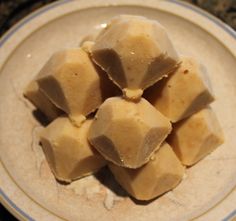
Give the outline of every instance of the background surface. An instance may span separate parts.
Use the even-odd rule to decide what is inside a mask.
[[[58,0],[0,0],[0,37],[13,25],[21,19],[26,16],[30,13],[43,6],[52,2],[56,1]],[[236,0],[182,0],[190,3],[202,8],[203,9],[218,17],[229,25],[236,30]],[[0,221],[16,221],[16,220],[0,203]]]

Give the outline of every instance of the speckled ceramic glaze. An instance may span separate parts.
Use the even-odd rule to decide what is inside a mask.
[[[65,0],[57,2],[30,15],[10,30],[0,41],[0,167],[0,194],[1,202],[15,215],[22,220],[59,221],[63,220],[78,221],[106,220],[115,221],[121,220],[126,221],[152,221],[157,220],[166,221],[191,220],[228,220],[234,216],[234,205],[236,205],[236,191],[233,190],[236,184],[236,151],[235,147],[236,121],[235,115],[236,109],[236,40],[236,34],[221,22],[202,11],[182,2],[175,1],[139,0],[108,0],[100,1],[96,0],[76,1]],[[60,184],[56,182],[49,168],[38,142],[38,133],[43,129],[32,114],[33,106],[23,98],[22,93],[26,85],[38,72],[47,59],[57,50],[78,46],[79,42],[84,36],[92,33],[112,17],[121,14],[135,14],[158,20],[167,30],[177,49],[181,54],[190,55],[198,59],[207,66],[216,98],[212,106],[217,115],[224,130],[225,138],[225,143],[199,163],[188,170],[182,183],[172,191],[147,204],[134,201],[123,192],[106,171],[101,172],[96,177],[92,176],[76,181],[69,185]]]

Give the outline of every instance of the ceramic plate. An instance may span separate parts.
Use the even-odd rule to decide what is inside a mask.
[[[27,17],[6,33],[0,41],[0,161],[0,194],[1,202],[16,216],[21,220],[60,221],[64,220],[77,221],[107,220],[112,221],[124,220],[149,221],[159,220],[164,221],[191,220],[230,220],[235,216],[236,192],[233,190],[236,184],[236,119],[235,115],[236,111],[236,35],[234,31],[212,16],[192,6],[179,1],[135,0],[92,0],[76,1],[66,0],[57,2],[41,9]],[[212,106],[216,113],[224,130],[225,138],[225,143],[195,166],[187,170],[186,176],[182,183],[174,190],[145,205],[133,201],[122,192],[109,174],[104,171],[97,175],[76,181],[69,185],[63,185],[56,182],[48,166],[38,142],[38,134],[42,127],[32,114],[33,106],[23,98],[22,93],[29,81],[35,76],[46,61],[54,52],[64,48],[76,47],[84,36],[96,31],[112,17],[120,14],[130,14],[141,15],[157,20],[165,26],[178,51],[182,54],[194,56],[207,66],[215,93],[217,99]]]

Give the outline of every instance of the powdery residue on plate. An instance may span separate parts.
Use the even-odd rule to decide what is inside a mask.
[[[115,205],[116,203],[124,200],[127,196],[125,192],[114,179],[110,172],[107,168],[103,168],[102,170],[97,173],[98,174],[88,176],[75,181],[68,185],[66,185],[66,189],[71,190],[79,197],[84,197],[87,199],[92,200],[99,196],[101,199],[102,197],[102,202],[104,206],[107,210],[111,210]]]

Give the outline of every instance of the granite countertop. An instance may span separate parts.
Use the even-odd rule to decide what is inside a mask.
[[[13,25],[18,21],[27,15],[31,12],[43,6],[52,2],[56,1],[58,0],[37,0],[39,1],[31,0],[0,0],[0,37]],[[236,0],[183,0],[198,6],[206,10],[219,18],[236,30]],[[0,203],[0,221],[16,221],[16,220]]]
[[[19,20],[33,11],[43,6],[57,0],[40,0],[36,1],[32,0],[0,0],[0,36]],[[208,11],[221,19],[229,25],[236,30],[236,0],[183,0],[196,5]]]

